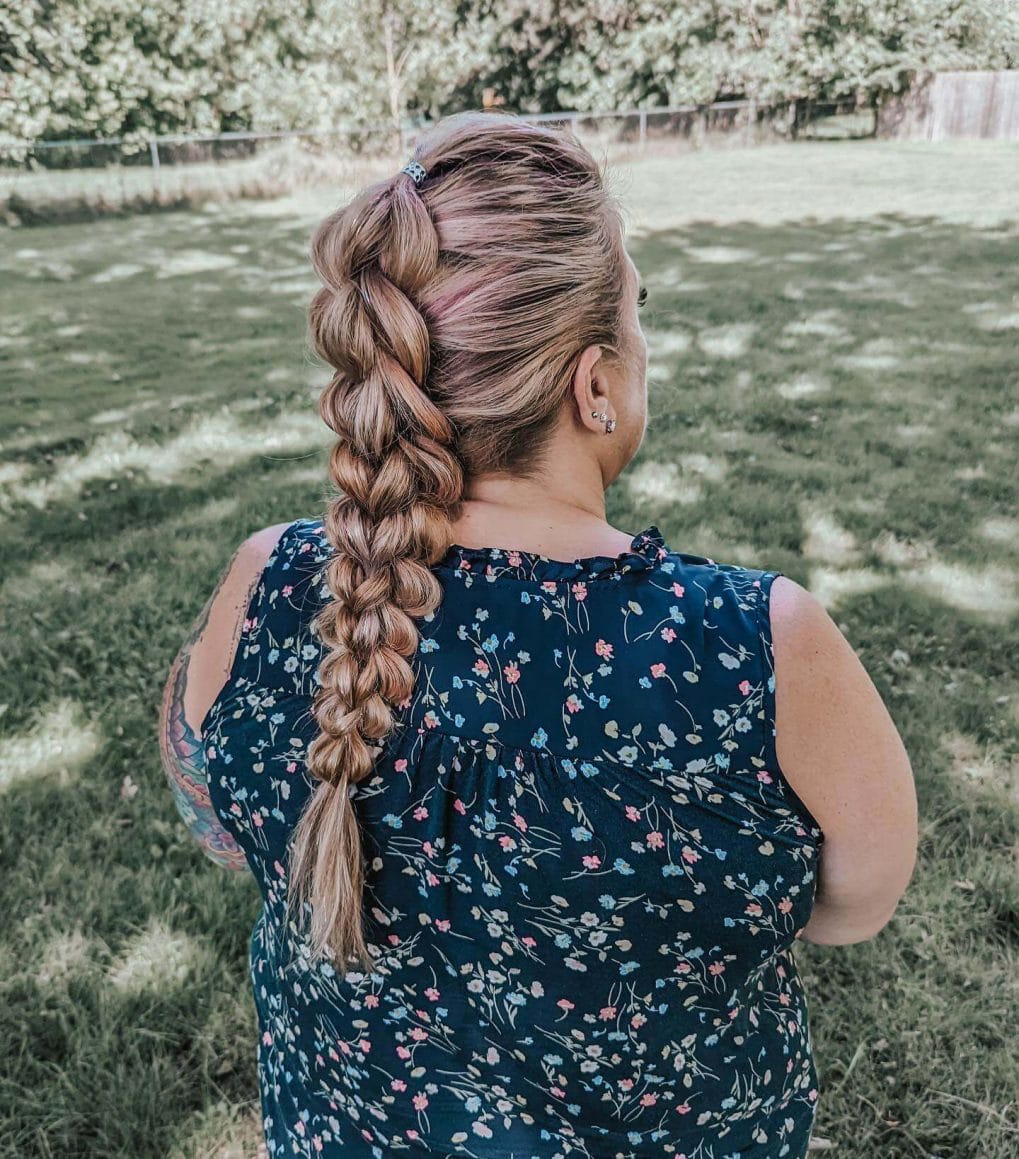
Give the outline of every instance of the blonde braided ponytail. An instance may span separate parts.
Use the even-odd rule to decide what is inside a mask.
[[[335,597],[317,615],[314,628],[327,650],[318,672],[321,688],[313,709],[320,731],[308,749],[309,769],[320,781],[295,833],[291,880],[295,900],[313,902],[309,936],[313,951],[371,964],[357,905],[363,891],[361,844],[356,815],[347,799],[350,787],[371,773],[375,754],[369,742],[383,740],[393,726],[392,706],[411,697],[415,676],[408,659],[416,650],[420,634],[413,619],[437,608],[443,590],[429,567],[448,547],[450,522],[463,493],[463,474],[454,450],[453,425],[422,389],[429,372],[429,335],[414,297],[435,275],[439,257],[436,231],[409,175],[401,173],[382,191],[372,190],[360,214],[349,207],[323,221],[312,241],[312,262],[324,285],[312,302],[309,321],[316,349],[335,369],[319,401],[319,413],[337,437],[330,458],[330,477],[342,492],[328,504],[324,521],[326,537],[336,552],[327,569],[328,587]]]
[[[308,771],[318,782],[295,830],[290,852],[289,903],[311,913],[308,939],[312,955],[366,968],[375,966],[362,925],[365,878],[359,822],[349,792],[372,772],[377,746],[394,727],[394,709],[412,698],[419,633],[415,619],[437,609],[443,589],[431,566],[445,554],[470,478],[483,472],[534,470],[559,417],[581,352],[593,342],[621,358],[621,310],[626,278],[622,217],[591,154],[565,129],[529,124],[510,113],[468,112],[446,117],[426,133],[415,153],[428,174],[420,188],[406,171],[370,185],[318,227],[312,241],[312,262],[323,284],[310,305],[313,346],[334,370],[318,410],[337,438],[330,456],[330,475],[339,492],[325,510],[325,535],[335,551],[325,571],[331,598],[311,625],[324,647],[313,711],[319,730],[308,750]]]

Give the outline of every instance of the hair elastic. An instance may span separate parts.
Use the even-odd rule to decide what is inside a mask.
[[[423,165],[416,161],[409,161],[399,172],[406,172],[412,177],[416,185],[420,185],[426,175],[426,171]]]

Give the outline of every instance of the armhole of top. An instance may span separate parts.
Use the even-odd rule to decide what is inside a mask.
[[[776,571],[761,571],[759,579],[760,596],[756,604],[759,637],[762,645],[762,712],[766,768],[777,781],[783,795],[805,823],[819,847],[825,841],[825,834],[818,820],[793,787],[779,763],[777,751],[776,704],[776,682],[773,640],[770,614],[771,588],[775,579],[784,573]]]
[[[221,709],[227,704],[242,678],[251,647],[257,638],[263,622],[268,581],[278,561],[286,555],[290,539],[301,520],[296,520],[283,529],[260,573],[244,612],[241,629],[230,663],[228,676],[199,725],[200,736],[203,740],[208,737],[215,719]]]

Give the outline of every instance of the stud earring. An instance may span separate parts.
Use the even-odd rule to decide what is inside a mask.
[[[616,424],[616,419],[609,419],[606,424],[605,431],[606,434],[612,433],[614,431]]]

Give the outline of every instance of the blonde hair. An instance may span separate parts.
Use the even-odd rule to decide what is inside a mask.
[[[369,969],[373,964],[362,923],[364,876],[362,844],[350,789],[372,772],[376,745],[393,730],[393,708],[413,696],[419,617],[437,609],[443,589],[430,567],[445,555],[470,476],[481,471],[526,474],[537,465],[569,391],[581,352],[594,343],[622,362],[622,309],[626,280],[622,214],[594,158],[567,129],[528,123],[511,113],[473,111],[447,116],[419,138],[413,156],[428,172],[420,187],[404,171],[371,184],[322,222],[312,237],[312,261],[323,285],[311,302],[309,322],[314,347],[335,371],[319,401],[319,413],[337,437],[330,456],[330,476],[341,493],[330,499],[324,517],[324,532],[334,551],[325,572],[331,597],[312,625],[324,648],[313,711],[319,730],[307,752],[309,772],[319,781],[293,835],[289,898],[310,913],[310,952]]]

